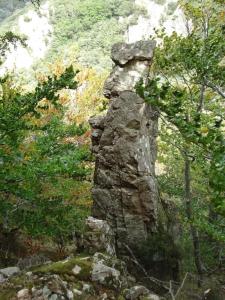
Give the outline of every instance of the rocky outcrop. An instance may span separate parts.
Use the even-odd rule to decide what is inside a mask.
[[[20,273],[20,269],[17,267],[6,267],[8,268],[0,269],[0,283],[2,283],[12,276],[17,274]]]
[[[145,287],[139,285],[135,285],[136,280],[128,273],[125,262],[115,257],[100,253],[96,253],[92,256],[86,256],[82,254],[76,256],[65,260],[56,262],[33,268],[29,272],[23,271],[19,274],[15,274],[9,278],[4,283],[0,283],[0,299],[11,300],[73,300],[82,299],[86,300],[90,299],[101,300],[105,299],[110,300],[116,299],[125,300],[143,300],[147,299],[154,300],[161,300],[154,294]]]
[[[103,252],[97,252],[90,254],[93,250],[99,249],[95,239],[93,244],[89,244],[92,249],[85,248],[85,253],[78,253],[74,256],[71,256],[61,261],[46,263],[39,266],[35,266],[21,270],[16,267],[12,267],[0,270],[0,275],[4,274],[4,280],[0,282],[0,299],[11,300],[74,300],[81,299],[86,300],[90,299],[101,300],[111,300],[115,299],[122,300],[142,300],[146,299],[157,300],[160,298],[148,298],[155,295],[146,288],[136,284],[136,279],[128,272],[126,263],[108,251],[108,240],[106,241],[104,237],[108,231],[109,227],[106,221],[99,220],[89,217],[87,221],[88,232],[96,235],[103,236],[99,241]]]
[[[131,288],[126,291],[125,292],[125,299],[129,300],[133,300],[140,299],[142,297],[146,300],[160,300],[160,297],[158,295],[154,294],[147,289],[146,287],[138,285]]]
[[[48,258],[41,254],[37,255],[35,255],[31,256],[21,259],[20,258],[17,264],[17,267],[19,267],[19,269],[24,270],[22,269],[27,269],[32,267],[44,264],[50,262]]]
[[[102,219],[107,220],[114,230],[118,249],[124,248],[124,244],[135,244],[146,238],[147,235],[156,229],[158,218],[158,193],[154,168],[156,157],[157,112],[141,98],[135,93],[135,87],[141,78],[145,79],[148,75],[152,59],[155,46],[155,42],[151,41],[141,41],[134,44],[119,43],[113,46],[112,51],[112,59],[115,65],[109,77],[105,82],[104,91],[105,96],[110,99],[110,104],[106,116],[94,117],[90,119],[90,124],[93,129],[92,134],[92,149],[96,157],[93,194],[94,203],[93,208],[93,216]]]
[[[100,251],[105,252],[110,255],[115,256],[116,255],[114,234],[112,230],[106,221],[93,218],[94,217],[88,217],[86,221],[86,230],[83,237],[83,247],[84,249],[88,249],[89,253],[102,252]]]

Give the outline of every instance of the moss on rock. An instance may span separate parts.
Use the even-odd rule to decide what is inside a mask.
[[[36,268],[36,269],[32,271],[37,274],[41,273],[42,274],[46,274],[51,273],[49,274],[68,275],[73,276],[79,279],[80,280],[89,280],[92,267],[92,262],[89,258],[81,257],[74,257],[76,258],[72,258],[67,261],[62,261],[53,263]],[[81,269],[80,273],[75,275],[72,270],[77,264]]]
[[[16,290],[11,288],[12,289],[8,289],[6,290],[0,291],[0,300],[10,300],[14,299],[15,296],[16,298],[16,292],[17,294]]]

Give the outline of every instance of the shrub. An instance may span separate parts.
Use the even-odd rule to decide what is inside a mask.
[[[174,280],[177,280],[179,273],[179,261],[181,257],[180,251],[174,243],[172,237],[168,233],[161,229],[158,233],[155,233],[148,237],[147,240],[138,245],[134,250],[135,254],[142,265],[150,272],[155,276],[157,276],[160,278],[169,278],[173,277]]]
[[[70,234],[72,229],[79,228],[83,215],[83,211],[66,202],[63,196],[46,192],[46,186],[52,186],[58,182],[60,178],[68,177],[78,180],[84,179],[89,172],[84,162],[89,159],[89,152],[87,147],[78,145],[73,141],[78,136],[82,135],[85,131],[85,127],[74,124],[65,124],[63,120],[64,113],[60,104],[58,92],[63,88],[76,88],[77,84],[74,80],[76,73],[71,67],[59,76],[50,76],[36,87],[34,92],[22,93],[13,87],[13,83],[8,77],[1,80],[2,91],[0,106],[0,143],[0,225],[6,231],[10,232],[16,229],[21,229],[33,236],[48,236],[52,238],[57,236]]]

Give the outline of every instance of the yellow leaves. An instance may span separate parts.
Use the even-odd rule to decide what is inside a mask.
[[[83,83],[90,79],[95,73],[93,69],[84,68],[86,69],[84,69],[76,75],[78,76],[76,77],[79,83]]]
[[[2,101],[3,101],[5,105],[7,104],[11,105],[11,99],[15,96],[17,92],[17,88],[14,82],[13,81],[13,76],[9,75],[8,75],[3,83],[2,81],[0,86],[1,88],[0,94],[1,94]]]
[[[205,126],[201,127],[200,131],[202,132],[200,133],[208,133],[208,127],[203,127]]]
[[[225,10],[223,11],[221,11],[219,15],[219,17],[220,21],[224,22],[225,20]]]
[[[69,91],[65,89],[63,91],[62,89],[59,93],[59,102],[61,105],[65,105],[70,101],[71,95]]]
[[[37,110],[38,109],[40,111],[42,111],[44,106],[49,105],[50,105],[50,102],[46,99],[48,98],[44,98],[39,102]]]
[[[25,157],[24,155],[24,161],[29,161],[30,157],[31,156],[26,155]]]
[[[58,78],[65,72],[66,67],[62,60],[60,59],[53,64],[49,64],[47,65],[48,69],[48,73],[53,74],[51,75],[56,75],[57,79]],[[41,83],[43,83],[47,81],[48,77],[46,74],[41,73],[37,73],[36,75],[36,79]]]
[[[36,144],[34,140],[34,136],[32,134],[25,138],[25,139],[23,143],[19,146],[19,150],[23,155],[23,161],[29,161],[32,157],[33,154],[36,150]]]
[[[0,148],[3,152],[5,155],[10,155],[12,151],[11,147],[7,145],[1,145]]]
[[[200,128],[200,133],[201,133],[203,137],[207,136],[209,131],[208,127],[204,126]]]
[[[79,206],[90,208],[92,207],[93,203],[94,202],[90,199],[85,199],[85,202],[84,199],[78,199],[80,200],[76,201],[76,205]]]
[[[36,78],[38,82],[42,83],[42,84],[47,81],[47,76],[41,73],[37,73],[39,74],[36,74]]]
[[[79,73],[77,77],[80,83],[80,86],[76,95],[76,113],[73,120],[79,124],[87,121],[91,115],[98,114],[101,109],[102,103],[106,100],[103,95],[102,90],[103,92],[103,87],[107,74],[98,74],[95,70],[91,69],[84,69]]]
[[[79,85],[76,90],[70,90],[64,89],[59,92],[59,103],[65,107],[66,107],[65,117],[65,121],[70,123],[75,122],[78,124],[86,123],[90,116],[97,114],[101,111],[107,102],[102,93],[103,89],[103,85],[108,74],[106,73],[102,74],[98,74],[93,68],[85,68],[76,63],[73,63],[74,69],[78,69],[79,73],[77,74],[75,79],[78,81]],[[63,73],[66,67],[63,61],[59,59],[55,63],[48,66],[50,73],[59,76]],[[38,110],[41,114],[41,120],[44,121],[50,115],[58,113],[47,101],[47,99],[42,99],[41,104],[46,105],[50,106],[48,109],[41,109],[41,105]],[[40,73],[37,77],[39,81],[43,82],[48,78]],[[40,122],[40,120],[36,122]]]
[[[42,126],[48,123],[53,115],[58,115],[59,113],[59,112],[55,107],[48,99],[44,98],[39,102],[38,107],[36,107],[36,112],[38,112],[40,114],[40,118],[36,118],[31,116],[32,115],[28,115],[27,118],[32,125],[41,126]]]
[[[71,204],[78,207],[89,208],[92,206],[91,189],[92,185],[90,182],[84,181],[80,182],[76,181],[75,180],[70,178],[58,177],[57,182],[57,184],[52,185],[52,183],[48,182],[42,183],[42,190],[45,195],[45,196],[49,197],[58,195],[58,196],[62,194],[66,203]]]
[[[57,76],[58,79],[64,72],[66,68],[65,65],[62,60],[58,59],[60,60],[57,60],[54,64],[50,64],[48,65],[49,71],[53,74]]]
[[[63,143],[68,144],[74,144],[82,146],[85,145],[89,145],[91,140],[91,131],[89,130],[87,131],[82,135],[80,136],[67,137],[63,139]]]

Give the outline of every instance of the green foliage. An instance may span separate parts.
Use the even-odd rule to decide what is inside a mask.
[[[203,27],[201,32],[199,23],[201,16],[195,16],[194,23],[196,30],[186,37],[177,36],[175,33],[170,37],[164,37],[163,42],[164,48],[156,50],[155,62],[155,66],[158,77],[151,79],[146,87],[139,85],[138,90],[139,94],[146,99],[146,101],[158,107],[169,123],[176,127],[186,145],[189,148],[196,145],[204,150],[199,153],[207,159],[207,163],[210,167],[209,174],[210,187],[213,191],[214,196],[212,200],[218,212],[224,215],[225,209],[224,191],[225,183],[224,179],[225,167],[225,149],[223,120],[224,114],[224,108],[221,103],[225,97],[222,91],[224,86],[225,70],[221,63],[224,57],[225,50],[225,46],[223,42],[224,36],[220,20],[217,21],[216,17],[220,12],[218,7],[212,9],[213,13],[207,31]],[[193,10],[197,15],[196,8]],[[190,4],[189,9],[193,8]]]
[[[175,32],[169,37],[162,32],[158,32],[158,37],[163,39],[163,47],[156,49],[152,75],[146,86],[141,81],[137,88],[139,95],[144,98],[146,102],[156,107],[160,114],[159,162],[163,165],[162,171],[158,178],[162,197],[173,201],[179,210],[180,222],[183,228],[183,232],[179,238],[186,251],[190,251],[191,255],[185,255],[185,270],[192,270],[193,260],[193,253],[191,248],[196,247],[191,240],[189,228],[199,234],[200,248],[199,258],[201,254],[206,268],[220,263],[218,259],[218,254],[224,246],[224,234],[223,234],[225,210],[225,122],[224,117],[225,113],[223,104],[225,97],[224,91],[225,81],[224,55],[225,51],[224,36],[224,9],[219,1],[204,1],[204,8],[201,1],[180,1],[186,15],[188,32],[186,37],[178,36]],[[186,203],[186,186],[184,170],[186,160],[189,162],[191,174],[190,181],[190,202]],[[187,214],[187,205],[189,205],[191,213]]]
[[[167,8],[167,13],[168,15],[172,15],[178,6],[178,2],[176,1],[172,1],[168,3]]]
[[[82,65],[94,67],[99,71],[111,68],[110,52],[112,44],[119,42],[124,40],[124,35],[129,24],[135,24],[139,15],[146,13],[145,9],[136,5],[134,0],[114,0],[106,1],[100,0],[96,1],[86,0],[73,1],[67,0],[63,1],[57,0],[51,0],[49,7],[50,22],[53,27],[53,40],[49,40],[49,49],[44,60],[35,60],[33,68],[41,73],[46,66],[46,62],[52,63],[60,57],[67,57],[71,49],[77,48],[73,53],[73,62],[76,57]],[[26,15],[29,9],[34,9],[33,5],[26,5],[26,6],[20,9],[13,10],[11,14],[0,24],[0,31],[3,33],[12,29],[18,33],[18,18],[23,14],[25,22],[29,20]],[[27,81],[34,81],[34,74],[30,70],[28,75],[24,70]],[[47,44],[47,39],[44,40]]]
[[[99,21],[103,21],[114,17],[118,18],[120,16],[128,16],[132,13],[134,8],[134,4],[132,4],[128,1],[113,0],[107,1],[98,0],[94,2],[90,0],[83,1],[79,0],[74,3],[70,2],[64,3],[60,2],[56,2],[57,9],[55,13],[56,20],[60,19],[64,24],[57,24],[61,26],[56,29],[56,34],[63,35],[62,37],[69,37],[71,38],[76,36],[80,37],[84,31],[90,30],[94,24],[98,23]],[[59,30],[62,25],[67,31]],[[73,22],[71,22],[71,17],[73,18]],[[63,12],[64,16],[61,15]]]
[[[135,5],[134,1],[126,0],[111,0],[107,1],[101,0],[94,1],[90,0],[80,0],[73,2],[67,0],[63,2],[59,0],[55,0],[51,2],[55,8],[51,20],[54,27],[54,37],[51,49],[48,55],[48,59],[54,59],[58,53],[64,49],[68,48],[76,43],[80,51],[80,61],[89,66],[94,66],[99,69],[110,68],[111,64],[109,57],[110,50],[113,43],[123,40],[123,36],[128,25],[126,21],[119,21],[119,17],[127,17],[133,14],[137,16],[144,13],[144,10]]]
[[[172,237],[162,229],[158,231],[160,232],[155,233],[148,237],[146,241],[137,245],[134,250],[136,255],[138,259],[145,268],[155,276],[159,276],[161,278],[166,278],[169,274],[169,278],[173,276],[176,278],[179,272],[179,261],[181,258],[181,253],[177,245],[174,244]]]
[[[78,256],[76,257],[71,259],[65,262],[58,262],[54,263],[44,266],[39,267],[34,270],[34,273],[39,274],[44,274],[48,273],[52,274],[67,275],[73,276],[80,280],[89,280],[92,267],[92,261],[86,258],[82,256]],[[72,272],[73,269],[77,264],[81,269],[80,273],[76,275]]]
[[[66,236],[74,230],[79,230],[82,219],[86,216],[84,211],[76,208],[70,203],[66,202],[64,198],[58,195],[49,195],[45,194],[46,185],[53,185],[58,182],[58,178],[69,177],[79,180],[87,175],[88,171],[83,162],[89,159],[89,153],[87,147],[78,147],[75,142],[70,142],[71,138],[82,135],[85,131],[84,127],[73,124],[66,124],[63,120],[63,110],[59,103],[59,91],[64,88],[76,88],[77,83],[74,79],[76,74],[71,66],[59,76],[48,77],[46,81],[38,84],[34,92],[24,93],[13,87],[13,83],[8,76],[1,80],[2,91],[0,101],[0,160],[1,164],[0,175],[0,221],[5,231],[9,232],[15,228],[23,229],[33,236],[41,236],[46,235],[52,237]]]
[[[158,4],[162,5],[165,4],[166,0],[154,0],[155,3]]]
[[[80,62],[85,65],[86,64],[90,66],[96,66],[101,64],[100,69],[103,66],[108,66],[111,64],[109,60],[109,52],[110,54],[112,44],[123,41],[123,35],[125,27],[120,24],[116,18],[111,18],[113,19],[100,21],[93,25],[91,29],[83,33],[79,40],[79,44],[80,52],[79,50],[80,58]],[[101,30],[98,29],[101,28]],[[106,37],[111,37],[109,38]]]
[[[10,47],[12,44],[15,48],[18,43],[19,43],[23,45],[24,46],[26,46],[25,39],[26,38],[21,38],[21,37],[17,35],[12,33],[13,32],[6,32],[5,34],[0,36],[0,56],[1,58],[5,58],[7,52],[10,48]],[[1,60],[0,63],[1,65]]]

